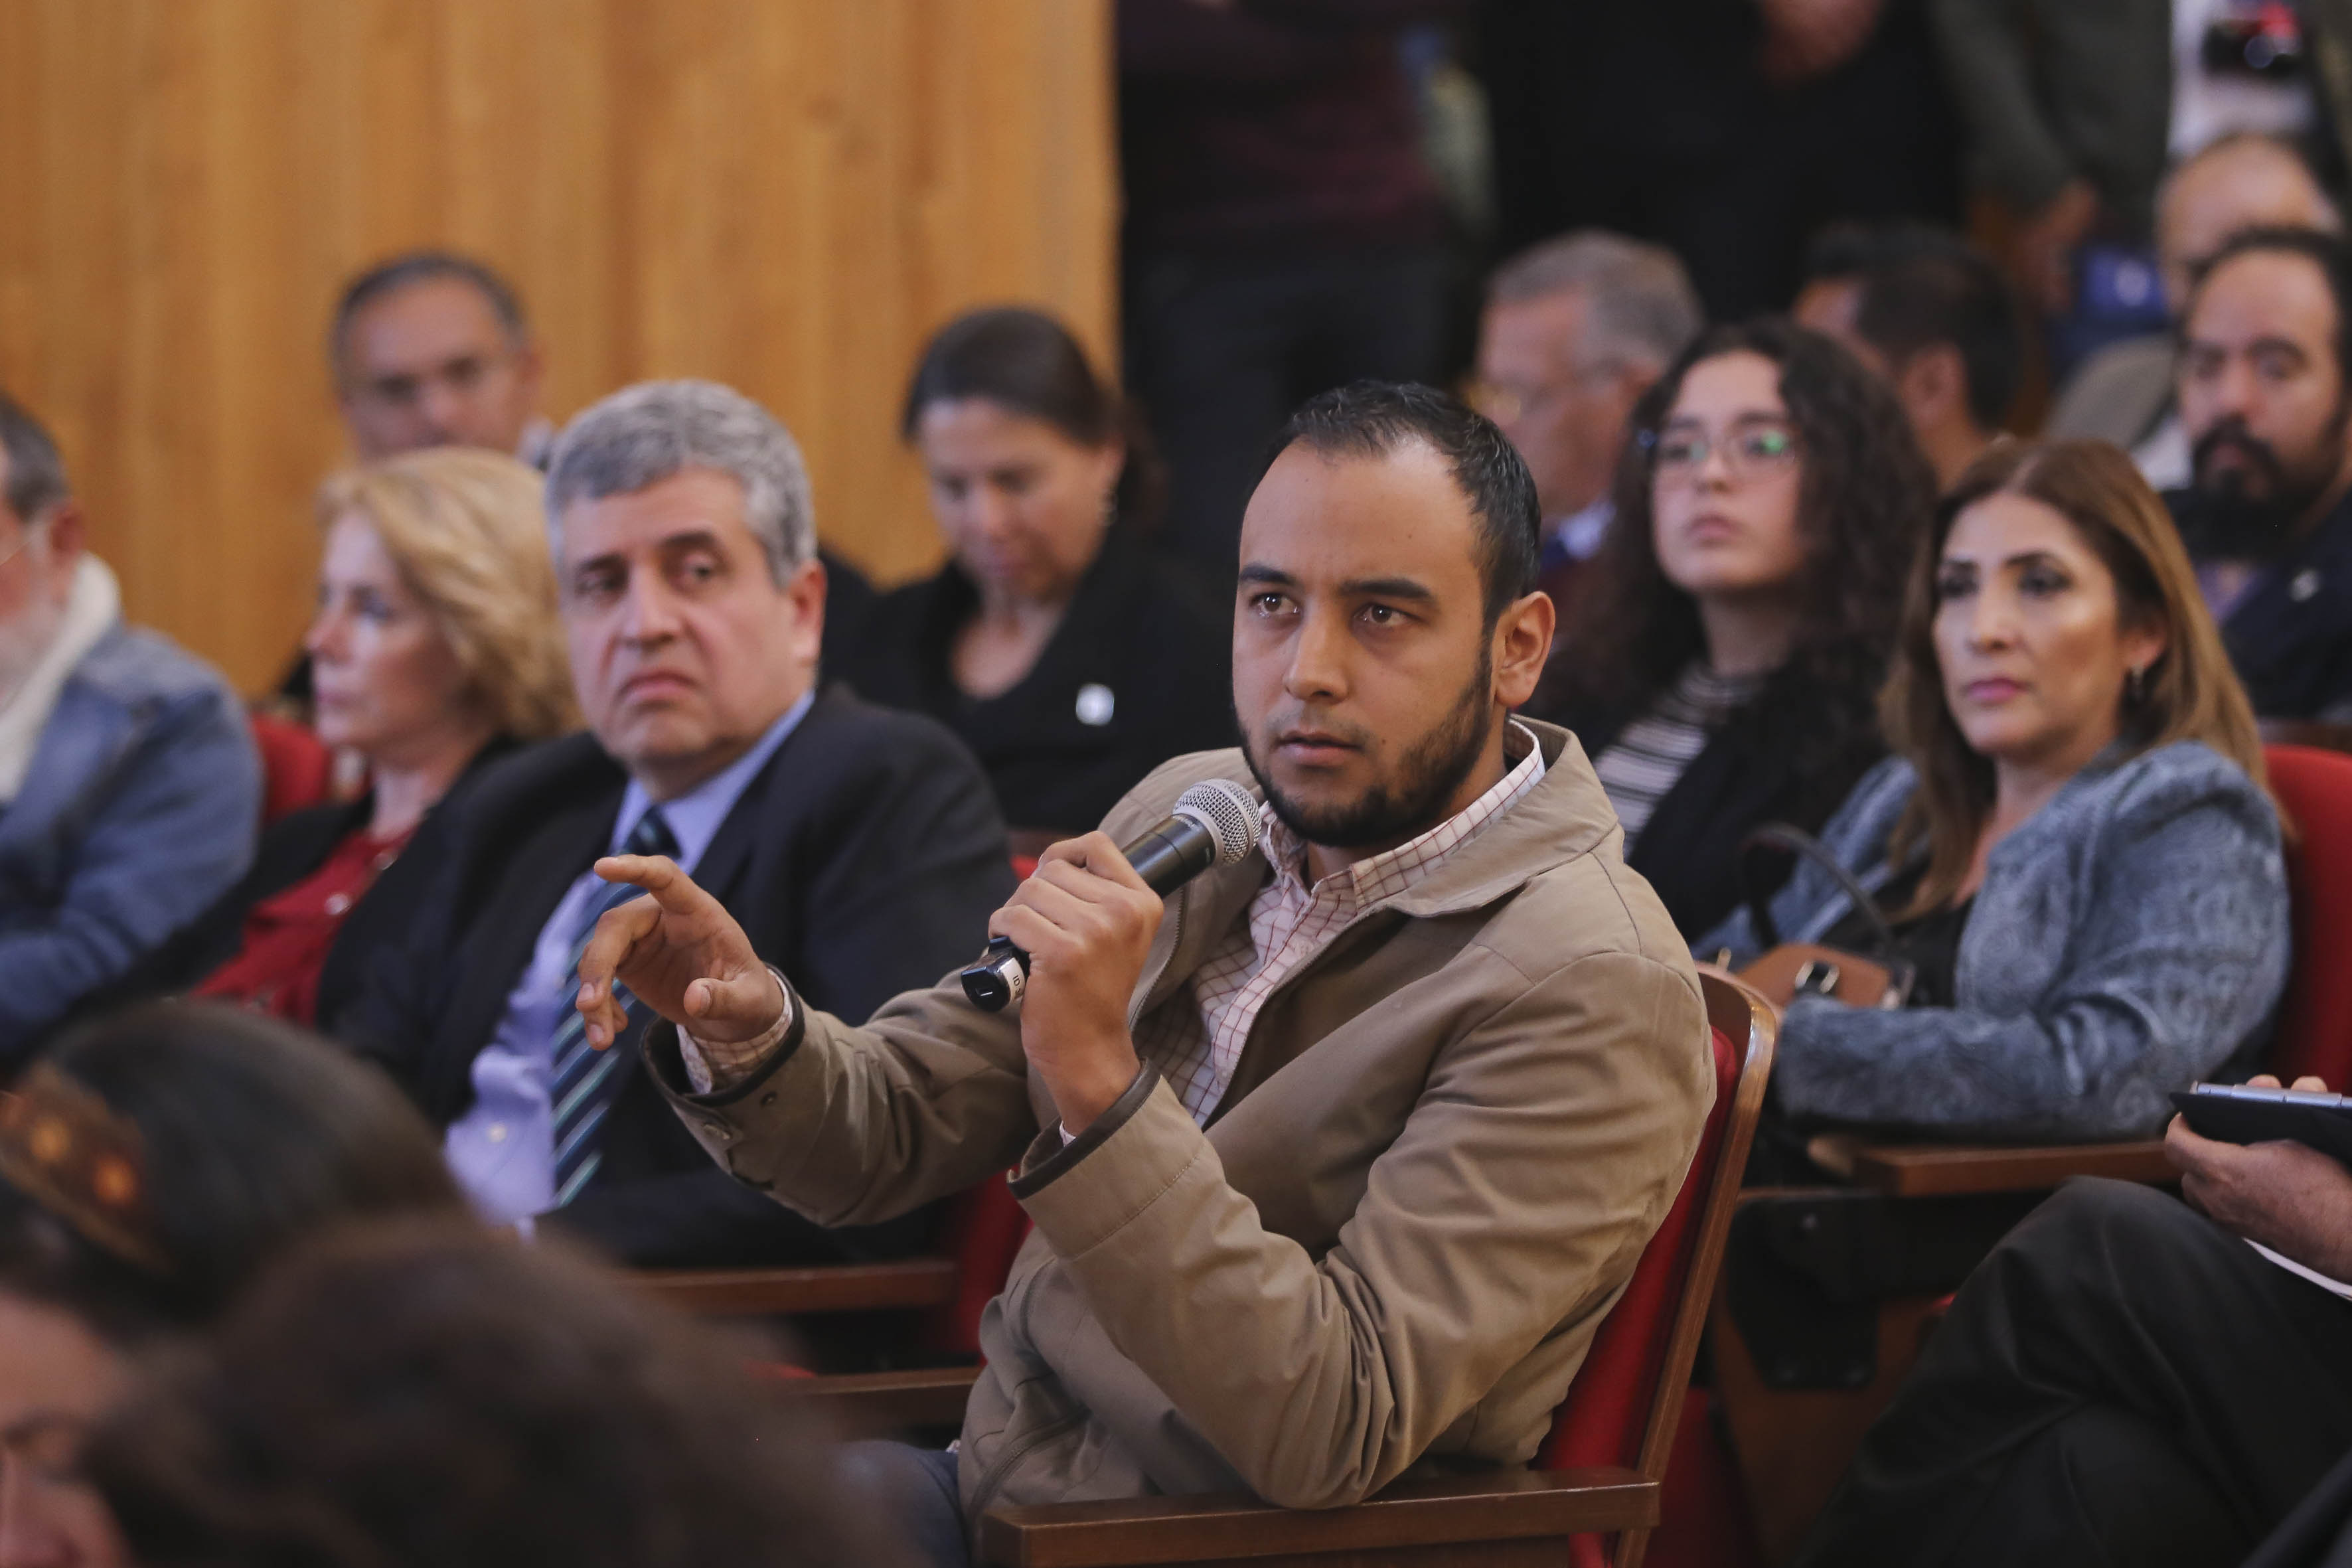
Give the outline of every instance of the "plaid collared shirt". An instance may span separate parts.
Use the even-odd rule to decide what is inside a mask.
[[[1139,1024],[1134,1040],[1139,1056],[1160,1071],[1197,1121],[1206,1122],[1230,1085],[1252,1026],[1262,1007],[1285,981],[1317,957],[1360,917],[1418,882],[1538,783],[1546,769],[1533,734],[1514,722],[1507,731],[1506,746],[1526,752],[1496,785],[1454,816],[1392,850],[1358,861],[1307,888],[1304,843],[1265,806],[1261,806],[1262,845],[1275,873],[1253,898],[1245,924],[1238,924],[1193,974],[1190,984],[1195,1006],[1162,1005]]]

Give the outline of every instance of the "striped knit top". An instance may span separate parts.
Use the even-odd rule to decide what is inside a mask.
[[[1732,712],[1759,695],[1767,679],[1764,674],[1719,677],[1702,660],[1694,660],[1642,716],[1629,723],[1594,760],[1595,771],[1613,805],[1630,846],[1643,829],[1657,805],[1702,752],[1712,734]]]

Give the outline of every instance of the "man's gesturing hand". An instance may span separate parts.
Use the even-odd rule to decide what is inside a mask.
[[[581,986],[576,1002],[593,1047],[608,1048],[625,1024],[625,1014],[612,994],[616,979],[646,1005],[704,1040],[730,1044],[756,1038],[772,1027],[783,1013],[783,994],[731,915],[667,857],[618,856],[600,858],[593,869],[606,881],[638,885],[649,894],[619,906],[602,916],[579,962]]]
[[[990,921],[990,934],[1008,937],[1030,954],[1030,971],[1022,1005],[1022,1041],[1030,1068],[1044,1081],[1066,1131],[1075,1136],[1112,1104],[1134,1079],[1139,1067],[1128,1029],[1127,1008],[1161,916],[1162,901],[1143,882],[1109,837],[1099,831],[1052,846],[1042,856],[1036,871]]]
[[[2221,1226],[2332,1279],[2352,1281],[2352,1173],[2337,1162],[2297,1142],[2271,1142],[2242,1146],[2202,1138],[2176,1115],[2166,1134],[2167,1156],[2181,1172],[2183,1195]],[[2297,1080],[2296,1089],[2324,1089],[2318,1079]],[[2251,1081],[2264,1087],[2277,1087],[2267,1075]]]

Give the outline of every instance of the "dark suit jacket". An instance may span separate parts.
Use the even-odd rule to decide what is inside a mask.
[[[1657,805],[1643,831],[1625,847],[1625,862],[1651,883],[1686,940],[1696,940],[1734,910],[1746,898],[1738,845],[1754,827],[1779,821],[1817,833],[1866,771],[1886,753],[1875,731],[1838,725],[1812,683],[1792,671],[1784,671],[1753,701],[1731,714]],[[1637,716],[1637,711],[1567,710],[1557,715],[1594,758]],[[1769,897],[1788,875],[1788,863],[1759,852],[1754,863],[1759,892]]]
[[[245,921],[255,906],[313,875],[346,837],[365,826],[373,810],[372,795],[346,804],[325,804],[290,813],[264,829],[249,872],[211,908],[142,961],[106,999],[109,1005],[131,998],[186,992],[237,955],[243,944]],[[321,967],[317,994],[317,1017],[321,1023],[336,1018],[356,1002],[364,984],[369,957],[377,948],[401,941],[431,884],[435,868],[427,858],[402,854],[350,908]],[[517,742],[500,736],[483,748],[425,818],[457,810],[490,763],[517,751]]]
[[[2352,497],[2347,497],[2287,556],[2269,566],[2231,611],[2221,628],[2224,645],[2258,717],[2289,719],[2352,720]]]
[[[860,1019],[899,992],[929,984],[978,952],[988,920],[1013,886],[1002,824],[977,764],[950,734],[929,720],[867,705],[839,688],[824,692],[723,821],[694,874],[740,921],[759,953],[788,975],[811,1005]],[[625,772],[589,735],[533,747],[489,770],[462,812],[436,821],[403,858],[435,858],[441,868],[406,940],[377,954],[363,998],[335,1023],[335,1031],[395,1077],[436,1125],[446,1129],[473,1105],[473,1061],[491,1039],[543,927],[571,885],[605,850],[626,785]],[[636,1037],[640,1027],[616,1044],[622,1079],[604,1129],[601,1168],[580,1198],[549,1218],[633,1264],[682,1266],[822,1260],[911,1250],[929,1237],[925,1221],[829,1234],[741,1185],[713,1165],[641,1072]]]

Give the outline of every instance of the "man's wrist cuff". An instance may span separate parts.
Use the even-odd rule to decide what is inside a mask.
[[[1041,1159],[1034,1159],[1034,1150],[1045,1144],[1033,1145],[1033,1159],[1011,1180],[1011,1190],[1016,1200],[1028,1197],[1062,1175],[1107,1141],[1147,1102],[1160,1079],[1149,1065],[1141,1067],[1127,1089],[1081,1132],[1072,1137],[1056,1123],[1051,1134],[1059,1142]]]
[[[713,1106],[730,1104],[747,1096],[794,1053],[805,1034],[806,1012],[787,979],[772,964],[767,969],[780,984],[784,1011],[774,1026],[752,1040],[718,1047],[694,1038],[687,1029],[669,1026],[647,1031],[646,1044],[648,1061],[672,1091],[694,1101]],[[667,1073],[656,1043],[666,1032],[676,1038],[676,1062]],[[694,1066],[698,1057],[708,1074],[709,1088]]]

